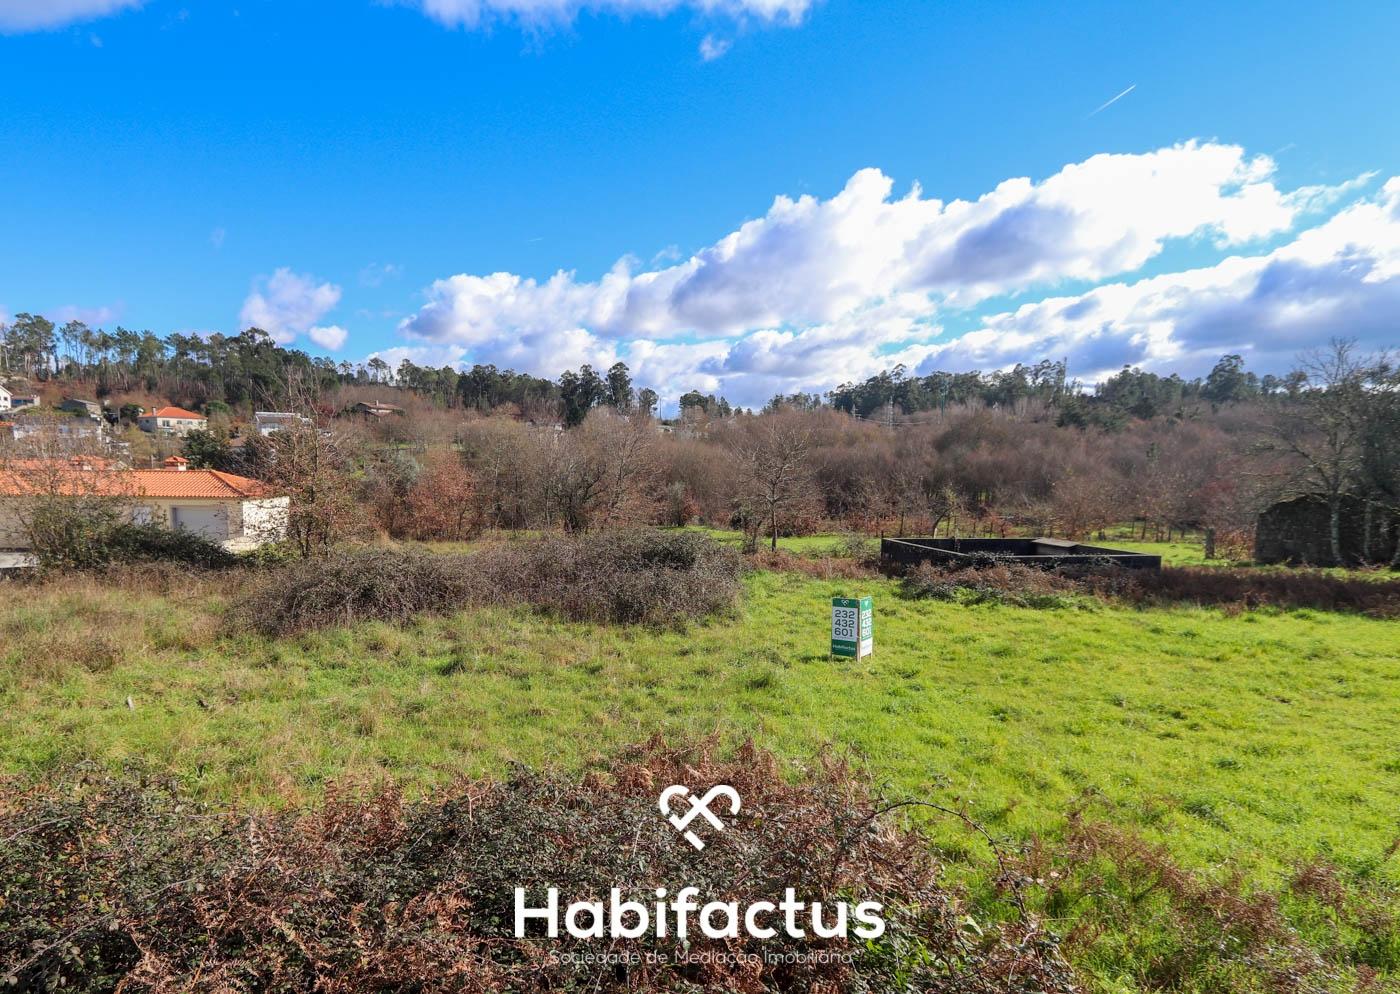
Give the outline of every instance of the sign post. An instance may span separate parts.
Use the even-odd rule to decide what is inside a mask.
[[[832,599],[831,656],[859,659],[873,654],[873,605],[871,597],[853,598],[837,598]]]

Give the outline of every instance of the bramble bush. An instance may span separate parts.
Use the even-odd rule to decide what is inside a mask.
[[[1083,591],[1073,578],[1056,572],[1013,563],[994,562],[990,565],[949,568],[923,563],[909,570],[904,579],[903,592],[907,597],[951,601],[966,604],[1003,603],[1021,607],[1052,608],[1068,606],[1071,602],[1071,596]]]
[[[959,568],[923,563],[905,572],[902,592],[910,598],[956,601],[962,603],[1004,603],[1027,607],[1052,608],[1072,605],[1076,593],[1142,606],[1191,604],[1239,610],[1264,607],[1354,612],[1382,618],[1400,617],[1400,580],[1337,575],[1320,570],[1231,569],[1204,567],[1164,567],[1159,571],[1123,569],[1109,564],[1097,569],[1079,566],[1056,570],[1036,568],[1013,563],[997,562],[988,565]]]
[[[469,781],[414,803],[387,787],[373,792],[333,791],[320,809],[251,814],[205,810],[163,781],[84,775],[0,791],[0,980],[19,990],[113,991],[418,992],[422,994],[554,990],[638,992],[957,992],[961,994],[1054,994],[1076,989],[1054,939],[1029,913],[976,922],[941,878],[927,838],[909,829],[842,764],[827,761],[793,782],[770,755],[746,745],[729,760],[715,757],[712,742],[674,751],[656,739],[582,778],[517,770],[505,781]],[[804,902],[878,901],[888,929],[879,939],[793,937],[706,939],[693,922],[685,961],[673,936],[595,941],[546,936],[537,922],[523,939],[514,935],[514,887],[525,887],[533,907],[543,906],[545,889],[558,887],[560,903],[607,899],[612,886],[644,901],[661,886],[673,894],[686,885],[698,887],[703,902],[772,900],[792,887]],[[731,784],[744,804],[730,830],[710,833],[704,852],[694,850],[656,811],[657,793],[669,783]],[[638,953],[641,962],[597,964],[578,953]]]
[[[231,616],[235,627],[276,636],[369,619],[401,624],[423,613],[446,613],[467,607],[495,604],[525,604],[569,620],[666,625],[732,608],[741,593],[742,561],[737,553],[699,534],[636,529],[499,544],[471,554],[436,554],[414,549],[358,549],[297,563],[265,574]]]
[[[106,519],[61,509],[34,515],[34,529],[38,539],[34,552],[42,567],[57,571],[99,571],[141,564],[166,563],[202,569],[226,569],[238,564],[240,558],[216,543],[194,533],[169,528],[154,523],[138,524]]]

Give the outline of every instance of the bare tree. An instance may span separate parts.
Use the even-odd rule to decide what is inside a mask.
[[[781,412],[760,417],[743,419],[735,428],[730,444],[731,455],[736,464],[738,490],[736,497],[742,516],[748,520],[766,523],[770,532],[771,549],[776,552],[780,515],[812,501],[812,468],[807,461],[812,447],[812,434],[804,416],[794,412]],[[751,545],[757,540],[755,531],[749,538]]]
[[[304,415],[305,422],[280,430],[266,440],[263,475],[267,483],[289,498],[286,534],[304,558],[325,554],[337,543],[367,531],[371,518],[356,481],[356,468],[368,443],[361,433],[333,420],[331,405],[323,403],[314,386],[294,377],[287,386],[292,410]]]
[[[546,503],[546,471],[549,453],[554,443],[554,434],[551,428],[535,428],[508,416],[494,416],[466,423],[460,432],[463,455],[474,481],[474,496],[478,517],[493,528],[525,528],[542,521],[548,523],[549,510]]]
[[[641,414],[619,414],[602,407],[591,413],[578,431],[578,443],[603,470],[597,506],[592,513],[597,525],[604,528],[642,516],[638,513],[645,500],[645,482],[654,473],[653,456],[655,433],[653,421]]]
[[[1294,401],[1283,403],[1264,424],[1264,449],[1289,457],[1292,463],[1288,488],[1297,492],[1320,495],[1328,505],[1330,554],[1333,564],[1342,565],[1341,524],[1343,504],[1357,487],[1361,466],[1370,363],[1358,356],[1354,340],[1333,339],[1328,348],[1302,356],[1302,371],[1306,374],[1307,386]]]

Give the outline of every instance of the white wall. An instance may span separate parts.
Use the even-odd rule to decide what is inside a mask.
[[[242,534],[245,541],[253,546],[280,540],[285,537],[289,514],[289,497],[279,497],[244,501],[242,505]]]

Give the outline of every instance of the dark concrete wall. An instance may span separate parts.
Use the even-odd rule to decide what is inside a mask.
[[[881,556],[884,561],[905,566],[928,562],[944,565],[987,565],[1008,559],[1024,565],[1050,569],[1072,566],[1099,566],[1107,560],[1123,568],[1159,570],[1161,566],[1161,557],[1077,544],[1060,547],[1057,542],[1056,551],[1045,555],[1035,539],[920,538],[882,539]]]

